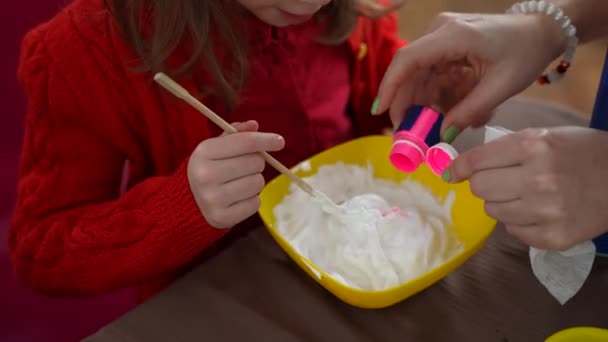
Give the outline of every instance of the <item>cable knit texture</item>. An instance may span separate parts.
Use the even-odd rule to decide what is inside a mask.
[[[76,0],[60,12],[55,18],[31,31],[24,40],[18,74],[29,100],[17,200],[9,242],[13,261],[18,274],[29,286],[41,292],[58,295],[91,295],[129,286],[139,286],[144,298],[172,281],[203,251],[218,241],[227,232],[209,227],[193,199],[185,172],[189,156],[199,142],[220,133],[202,115],[163,91],[153,82],[150,74],[134,72],[129,65],[138,58],[125,44],[102,0]],[[321,150],[357,135],[376,133],[388,124],[385,118],[372,118],[368,113],[379,82],[393,54],[402,43],[397,39],[395,17],[376,21],[361,19],[348,44],[342,47],[323,47],[307,34],[307,26],[278,30],[279,35],[273,34],[274,29],[260,22],[255,25],[267,39],[262,49],[252,51],[252,73],[235,112],[219,114],[231,121],[259,120],[262,130],[284,134],[287,148],[275,156],[290,166]],[[218,99],[203,99],[212,108],[222,108]],[[358,58],[362,43],[366,44],[368,52],[363,58]],[[345,114],[350,108],[354,117],[354,126]],[[271,169],[264,174],[268,178],[275,176]],[[186,82],[185,87],[194,91],[193,85]],[[126,184],[126,191],[121,192],[121,184]]]

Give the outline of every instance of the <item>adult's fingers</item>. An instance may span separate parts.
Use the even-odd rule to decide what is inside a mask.
[[[527,187],[529,175],[524,167],[520,166],[512,166],[508,167],[488,169],[479,171],[473,174],[470,179],[470,186],[473,194],[487,202],[503,202],[515,200],[521,198],[527,190]]]
[[[402,121],[406,111],[412,104],[413,98],[415,92],[415,88],[418,87],[420,82],[418,81],[420,72],[414,72],[409,80],[409,81],[403,83],[398,89],[393,100],[390,105],[390,109],[389,114],[394,128],[398,127],[401,122]]]
[[[538,216],[534,211],[528,210],[529,203],[525,203],[523,199],[516,199],[516,200],[501,202],[487,202],[484,204],[484,208],[487,214],[506,225],[516,225],[523,226],[535,224],[539,222]]]
[[[581,242],[563,234],[564,233],[549,226],[532,224],[533,225],[527,225],[507,224],[506,227],[507,232],[525,244],[539,249],[559,251],[564,251]]]
[[[375,114],[382,113],[387,110],[394,100],[398,90],[405,82],[410,82],[415,72],[420,72],[427,71],[434,65],[441,63],[447,59],[456,58],[463,50],[455,45],[452,38],[446,36],[445,30],[438,30],[411,43],[398,51],[388,68],[380,85],[378,96],[372,110]],[[415,84],[406,88],[406,93],[399,93],[399,95],[408,98],[414,98],[413,92],[417,89]]]
[[[454,183],[460,182],[470,178],[475,173],[484,170],[502,168],[519,165],[523,163],[527,156],[522,143],[522,139],[520,134],[514,133],[496,139],[485,144],[475,147],[470,150],[463,153],[451,163],[444,175],[447,181]]]

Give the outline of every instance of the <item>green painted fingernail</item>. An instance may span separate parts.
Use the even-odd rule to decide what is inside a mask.
[[[448,143],[449,144],[453,142],[458,135],[459,134],[459,130],[458,127],[454,126],[450,126],[444,133],[443,138],[444,142]]]
[[[372,105],[371,110],[371,114],[374,115],[378,115],[379,99],[376,97]]]
[[[447,183],[450,183],[451,181],[451,174],[449,170],[445,170],[442,174],[441,176],[443,180]]]

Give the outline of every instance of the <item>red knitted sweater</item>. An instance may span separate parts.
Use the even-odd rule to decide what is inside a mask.
[[[50,21],[31,31],[24,40],[19,76],[29,100],[16,208],[10,233],[10,249],[14,265],[22,280],[38,291],[58,295],[89,295],[129,286],[139,286],[144,296],[153,293],[174,279],[205,250],[217,242],[227,231],[212,228],[205,221],[194,201],[188,185],[185,169],[190,153],[203,140],[219,133],[202,115],[164,92],[152,80],[151,74],[133,72],[129,63],[137,57],[122,39],[102,0],[75,0]],[[262,130],[283,134],[287,143],[285,150],[274,155],[288,166],[355,135],[377,133],[389,123],[368,113],[381,77],[395,51],[402,43],[397,39],[395,17],[387,17],[376,21],[361,18],[348,43],[341,47],[324,47],[306,34],[306,26],[278,30],[260,22],[255,25],[255,36],[264,38],[251,55],[252,71],[237,108],[232,112],[222,112],[221,102],[213,97],[202,100],[230,121],[258,120]],[[352,113],[353,125],[345,112]],[[192,91],[193,84],[184,83]]]

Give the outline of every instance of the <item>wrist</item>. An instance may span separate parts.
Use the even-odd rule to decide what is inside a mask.
[[[514,4],[507,12],[514,15],[522,14],[531,18],[534,23],[535,31],[538,31],[538,48],[542,48],[546,52],[555,59],[555,53],[563,52],[560,64],[554,69],[547,73],[542,75],[537,81],[541,84],[550,84],[562,79],[572,62],[578,44],[577,29],[572,23],[571,18],[566,14],[562,8],[558,7],[553,3],[542,0],[529,0]]]
[[[596,12],[606,14],[602,7],[598,3],[599,1],[604,2],[604,0],[583,0],[585,1],[577,0],[543,0],[546,2],[554,5],[559,8],[571,19],[572,23],[577,29],[577,34],[581,43],[584,43],[588,41],[590,37],[587,28],[588,21],[594,16],[589,14],[594,11],[594,6]]]
[[[560,23],[544,13],[534,13],[536,14],[529,15],[531,23],[531,28],[537,36],[541,38],[542,45],[538,48],[546,49],[545,50],[550,59],[549,61],[556,59],[565,52],[567,45],[567,37]]]

